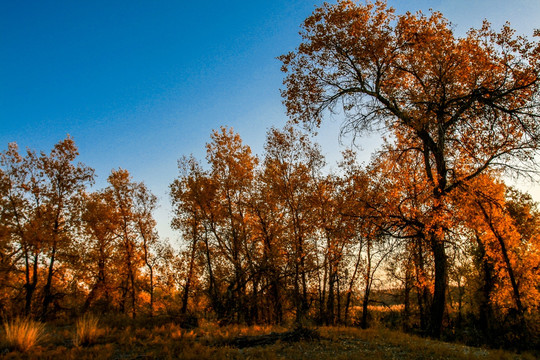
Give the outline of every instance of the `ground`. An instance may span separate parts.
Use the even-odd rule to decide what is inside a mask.
[[[280,334],[291,330],[281,327],[257,326],[231,326],[219,327],[211,323],[203,323],[197,328],[190,330],[183,329],[173,323],[150,327],[138,326],[113,327],[101,325],[100,336],[89,346],[75,346],[74,326],[67,325],[59,326],[47,325],[47,333],[40,344],[25,353],[9,350],[4,344],[0,357],[7,359],[185,359],[328,359],[334,360],[347,359],[536,359],[539,354],[527,353],[514,353],[501,350],[491,350],[432,340],[382,328],[362,330],[354,327],[327,327],[313,328],[321,335],[319,339],[300,340],[286,336],[280,340],[267,334]],[[272,340],[266,345],[249,346],[256,343],[259,337]],[[250,341],[237,341],[247,337]]]

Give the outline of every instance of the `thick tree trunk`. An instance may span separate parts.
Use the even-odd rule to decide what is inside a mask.
[[[328,284],[328,288],[327,303],[325,321],[327,325],[332,325],[335,323],[334,304],[334,286],[336,279],[336,273],[335,275],[334,270],[331,266],[330,270],[330,274]]]
[[[99,299],[103,291],[105,299],[105,307],[100,310],[106,312],[109,310],[110,304],[109,294],[108,292],[104,268],[105,268],[104,262],[100,261],[99,266],[98,278],[95,284],[92,288],[86,299],[82,309],[82,313],[85,313],[90,307],[95,299]]]
[[[280,287],[278,278],[277,274],[274,274],[273,276],[271,288],[271,293],[273,298],[274,320],[276,324],[281,324],[283,320],[283,307],[281,302],[280,293]]]
[[[477,233],[476,235],[477,245],[477,252],[476,256],[480,274],[482,278],[482,282],[477,295],[479,310],[479,326],[481,330],[486,338],[490,336],[493,314],[490,300],[492,291],[494,287],[493,265],[489,260],[486,253],[484,245]]]
[[[432,337],[439,338],[441,335],[443,322],[443,318],[446,305],[446,295],[447,273],[447,260],[445,250],[444,241],[440,239],[434,234],[432,234],[431,238],[434,261],[435,272],[434,277],[434,289],[433,300],[431,308],[431,318],[429,332]]]
[[[420,315],[420,327],[423,332],[427,332],[429,322],[427,309],[429,305],[430,296],[428,288],[426,281],[424,255],[424,251],[422,243],[424,239],[423,237],[419,237],[416,239],[415,254],[414,253],[415,260],[414,264],[415,268],[416,283],[419,284],[416,289],[418,307]]]
[[[33,264],[31,266],[29,259],[30,255],[28,254],[28,250],[26,250],[25,255],[25,264],[26,262],[25,271],[26,279],[25,288],[26,292],[25,297],[25,315],[28,316],[31,314],[32,307],[32,303],[33,295],[37,286],[38,278],[38,260],[39,256],[38,253],[34,254]],[[32,271],[32,277],[30,274]]]

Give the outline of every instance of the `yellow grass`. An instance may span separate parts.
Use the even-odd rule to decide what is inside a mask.
[[[25,318],[17,318],[4,322],[5,340],[7,347],[13,350],[17,350],[22,352],[26,352],[38,344],[45,338],[45,328],[44,324]]]
[[[99,322],[98,318],[90,314],[86,314],[77,320],[76,325],[76,333],[74,342],[76,346],[88,346],[94,344],[98,338],[102,333],[102,331],[99,327]]]

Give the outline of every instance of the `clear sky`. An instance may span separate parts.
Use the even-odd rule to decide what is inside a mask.
[[[5,150],[8,142],[17,142],[20,147],[47,151],[69,133],[74,139],[81,153],[79,160],[96,169],[96,188],[103,187],[110,170],[121,167],[130,171],[135,181],[144,181],[160,199],[160,208],[156,215],[161,236],[178,237],[169,229],[170,213],[168,186],[177,174],[176,159],[191,153],[203,160],[210,131],[222,125],[232,126],[255,153],[261,154],[266,131],[271,126],[283,127],[286,117],[279,93],[283,76],[277,56],[292,50],[299,42],[299,25],[322,1],[315,0],[189,1],[178,0],[142,1],[21,1],[0,0],[0,148]],[[540,28],[540,0],[455,0],[438,1],[388,0],[399,12],[434,9],[442,12],[456,27],[456,33],[463,33],[471,26],[478,27],[485,17],[498,28],[507,20],[521,33],[531,37],[534,28]],[[334,123],[321,129],[318,139],[331,164],[339,157],[338,126]],[[367,160],[377,138],[365,142],[363,156]]]

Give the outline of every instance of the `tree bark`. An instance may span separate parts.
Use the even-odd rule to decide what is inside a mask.
[[[434,276],[434,291],[433,300],[431,308],[431,318],[429,331],[430,335],[436,338],[440,338],[442,330],[443,320],[446,302],[447,267],[447,259],[446,257],[444,241],[440,239],[434,234],[431,235],[432,249],[434,260],[435,273]]]

